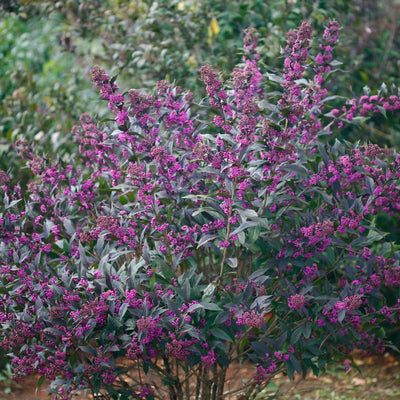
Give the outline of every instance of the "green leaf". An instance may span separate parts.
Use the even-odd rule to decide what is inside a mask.
[[[233,340],[230,335],[222,329],[218,328],[212,328],[210,331],[212,335],[219,339],[225,340],[231,342],[233,342]]]
[[[295,370],[297,372],[300,374],[302,373],[302,369],[301,364],[297,358],[292,354],[289,355],[290,359],[291,364],[292,363]]]
[[[186,311],[188,314],[193,312],[198,309],[203,308],[203,305],[199,303],[194,303],[196,304],[192,304]]]
[[[244,245],[246,242],[246,236],[244,232],[242,231],[240,232],[239,232],[238,236],[238,240],[241,245]]]
[[[182,286],[182,292],[183,298],[185,302],[189,302],[190,300],[190,292],[191,288],[189,279],[186,279]]]
[[[230,234],[233,235],[237,234],[250,227],[253,227],[259,225],[259,222],[251,221],[248,221],[244,222]]]
[[[303,326],[300,326],[292,333],[291,338],[291,343],[292,345],[296,344],[299,340],[303,332]]]
[[[17,199],[19,200],[14,200],[9,204],[5,207],[6,210],[13,207],[14,206],[19,203],[22,199]],[[4,199],[6,199],[6,195],[5,194]]]
[[[325,202],[329,204],[329,205],[333,205],[332,199],[330,195],[327,194],[324,190],[314,189],[312,191],[317,193],[321,195]]]
[[[63,239],[63,249],[64,251],[68,256],[69,252],[69,244],[67,240],[65,239]]]
[[[203,299],[207,298],[211,298],[212,297],[214,293],[216,288],[216,284],[215,283],[211,283],[207,285],[207,286],[204,290],[203,295]]]
[[[248,277],[248,280],[254,280],[259,277],[263,275],[269,269],[267,268],[263,268],[255,271]]]
[[[162,265],[158,268],[160,268],[162,274],[167,281],[171,281],[171,279],[176,277],[173,271],[168,267],[164,265]]]
[[[72,365],[73,367],[76,363],[77,359],[77,353],[78,352],[74,351],[69,359],[71,367]]]
[[[374,181],[371,177],[367,176],[366,179],[366,183],[369,193],[369,194],[373,194],[373,193],[375,189],[375,185]]]
[[[379,233],[373,230],[370,230],[367,236],[362,236],[352,241],[351,244],[352,247],[364,247],[369,245],[377,241],[379,241],[383,239],[387,234],[388,233]]]
[[[265,100],[262,100],[257,103],[258,106],[261,110],[266,109],[267,109],[273,112],[277,113],[279,112],[279,108],[274,104],[270,103]]]
[[[79,349],[86,353],[87,353],[93,356],[97,356],[97,354],[96,350],[88,346],[79,346]]]
[[[260,237],[261,229],[260,225],[258,225],[254,227],[249,229],[248,232],[249,243],[254,244]]]
[[[306,323],[303,330],[304,336],[306,339],[310,338],[312,331],[312,324],[308,323]]]
[[[37,383],[37,388],[40,388],[41,387],[45,380],[45,376],[43,375],[41,375],[38,380]]]
[[[309,174],[306,168],[303,166],[297,163],[292,163],[294,164],[284,165],[286,166],[281,166],[281,170],[282,169],[289,172],[294,172],[302,177],[307,177]]]
[[[112,87],[117,78],[119,74],[118,74],[114,76],[113,76],[110,81],[110,83],[111,87]]]
[[[324,164],[328,167],[330,163],[330,160],[325,148],[325,146],[320,142],[319,141],[317,145],[319,150],[319,151],[322,157]]]
[[[68,235],[71,236],[75,233],[75,229],[71,221],[71,220],[66,218],[63,222],[64,227]]]
[[[257,212],[255,210],[249,209],[236,209],[237,213],[243,218],[241,219],[252,218],[257,218],[258,216]]]
[[[283,78],[275,74],[271,73],[267,73],[267,77],[272,81],[280,84],[284,84],[285,82]]]
[[[204,234],[200,239],[198,243],[197,249],[203,246],[208,242],[217,238],[219,238],[219,235],[211,234]]]
[[[231,268],[237,268],[238,264],[238,262],[237,258],[228,258],[227,257],[226,262]]]
[[[120,203],[120,204],[125,205],[128,203],[128,199],[123,195],[120,195],[118,198],[118,199]]]
[[[156,282],[156,276],[157,275],[153,274],[150,279],[149,284],[150,288],[153,289]]]
[[[212,311],[223,311],[223,309],[216,304],[214,303],[204,302],[200,302],[200,303],[204,308],[204,309]]]
[[[339,323],[342,323],[346,315],[346,309],[340,309],[338,313],[338,319]]]
[[[217,213],[215,209],[210,207],[201,207],[192,213],[192,216],[196,216],[202,213],[206,212],[211,215],[217,215],[217,216],[219,219],[221,215],[218,213]]]
[[[311,363],[310,366],[312,370],[314,376],[319,376],[320,372],[320,370],[315,364]]]
[[[294,371],[295,373],[294,367],[291,361],[289,361],[291,360],[287,361],[286,365],[287,369],[287,373],[290,380],[293,380],[294,378]]]
[[[343,63],[337,60],[333,60],[328,64],[331,66],[335,66],[333,67],[343,65]]]

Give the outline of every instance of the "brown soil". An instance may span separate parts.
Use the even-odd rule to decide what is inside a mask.
[[[361,357],[355,355],[354,362],[357,365],[346,372],[343,366],[330,370],[327,374],[318,377],[310,376],[305,379],[298,377],[293,384],[286,379],[278,379],[277,386],[279,390],[276,399],[283,400],[290,400],[294,399],[303,400],[400,400],[400,355],[394,355],[387,353],[383,356]],[[269,393],[265,392],[266,396],[262,397],[263,400],[267,398]]]
[[[329,371],[326,375],[318,377],[311,376],[304,379],[297,377],[294,383],[282,376],[277,377],[267,390],[263,391],[258,398],[263,399],[273,398],[281,400],[297,399],[304,400],[392,400],[400,399],[400,358],[386,353],[384,357],[357,357],[355,361],[360,371],[353,369],[346,373],[343,368]],[[17,384],[6,380],[0,382],[0,400],[37,400],[53,398],[42,389],[46,387],[46,381],[40,389],[35,389],[39,376],[29,376]],[[227,377],[228,386],[232,389],[252,376],[254,372],[253,366],[245,366],[233,365]],[[93,398],[88,394],[80,393],[73,398],[77,400],[90,400]],[[270,396],[278,390],[278,397],[270,397]]]

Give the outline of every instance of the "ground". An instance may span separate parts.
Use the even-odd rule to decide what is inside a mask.
[[[400,355],[395,356],[386,353],[384,357],[356,357],[355,362],[361,371],[358,371],[354,368],[345,373],[344,368],[330,370],[326,375],[318,377],[311,376],[306,379],[296,379],[295,385],[289,385],[287,380],[281,380],[278,384],[282,394],[276,399],[283,400],[295,399],[304,400],[396,400],[400,399]]]
[[[259,399],[295,400],[400,400],[400,355],[386,354],[382,357],[356,357],[355,361],[360,371],[354,368],[347,372],[342,367],[330,370],[326,375],[318,377],[311,376],[304,379],[297,377],[294,384],[283,377],[278,377],[270,387],[271,391],[261,393]],[[0,400],[21,400],[50,399],[49,395],[41,389],[36,391],[37,376],[32,376],[17,384],[13,383],[8,379],[0,380]],[[251,369],[243,369],[235,368],[231,375],[233,379],[237,379],[238,372],[244,376],[253,374]],[[89,400],[90,396],[81,395],[74,398],[78,400]],[[269,397],[272,392],[278,390],[278,397]]]

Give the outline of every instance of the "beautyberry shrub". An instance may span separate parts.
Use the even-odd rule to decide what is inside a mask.
[[[36,178],[24,190],[1,171],[3,210],[0,215],[1,303],[1,346],[10,354],[16,380],[34,372],[53,382],[48,390],[58,399],[70,399],[76,390],[87,388],[99,398],[112,399],[158,398],[183,399],[227,399],[232,393],[224,387],[227,370],[233,361],[247,358],[254,366],[254,377],[239,388],[247,397],[259,391],[279,372],[306,374],[309,369],[318,375],[328,362],[341,360],[356,350],[381,353],[391,346],[382,327],[400,323],[400,296],[386,296],[387,290],[400,291],[399,245],[387,241],[374,222],[379,214],[397,215],[400,209],[399,181],[400,159],[396,152],[373,144],[325,143],[324,136],[340,131],[342,124],[374,112],[394,112],[400,108],[399,95],[383,93],[349,100],[339,109],[332,109],[324,80],[334,71],[333,49],[338,37],[339,25],[330,21],[321,39],[312,39],[311,28],[305,21],[297,31],[289,31],[282,70],[275,74],[260,70],[256,30],[246,30],[243,62],[224,81],[209,64],[200,70],[209,97],[196,105],[191,94],[162,80],[151,95],[134,90],[122,93],[114,79],[99,67],[92,68],[91,78],[114,118],[108,125],[97,124],[89,115],[83,115],[72,133],[77,152],[68,158],[49,160],[34,153],[27,142],[19,141],[15,146]]]

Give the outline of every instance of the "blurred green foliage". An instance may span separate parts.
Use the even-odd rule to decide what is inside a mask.
[[[39,146],[41,150],[62,153],[69,150],[66,146],[70,141],[67,135],[81,113],[91,109],[89,99],[94,96],[79,60],[67,53],[61,51],[57,44],[57,36],[58,24],[54,21],[37,17],[29,18],[19,15],[8,15],[0,20],[0,100],[0,169],[11,171],[11,177],[18,173],[23,182],[29,178],[18,170],[19,165],[12,145],[16,139],[23,137]]]
[[[350,90],[358,91],[361,85],[377,86],[383,81],[394,80],[399,72],[399,47],[398,22],[400,14],[400,4],[398,0],[387,0],[383,3],[372,0],[328,0],[250,0],[225,1],[221,0],[158,0],[67,0],[63,1],[45,0],[21,0],[20,10],[37,16],[56,15],[58,19],[66,24],[64,46],[68,50],[77,45],[81,54],[88,55],[87,44],[95,40],[101,47],[93,55],[110,67],[123,71],[124,76],[134,87],[153,86],[154,81],[168,77],[187,87],[198,89],[199,84],[196,80],[198,67],[206,63],[216,65],[225,71],[233,68],[240,59],[236,52],[241,46],[244,29],[251,25],[259,31],[267,50],[268,64],[279,64],[279,48],[288,30],[297,27],[305,18],[318,30],[331,18],[337,19],[342,26],[342,43],[341,54],[346,69],[351,76],[346,78],[346,84]],[[87,39],[79,44],[81,38]]]

